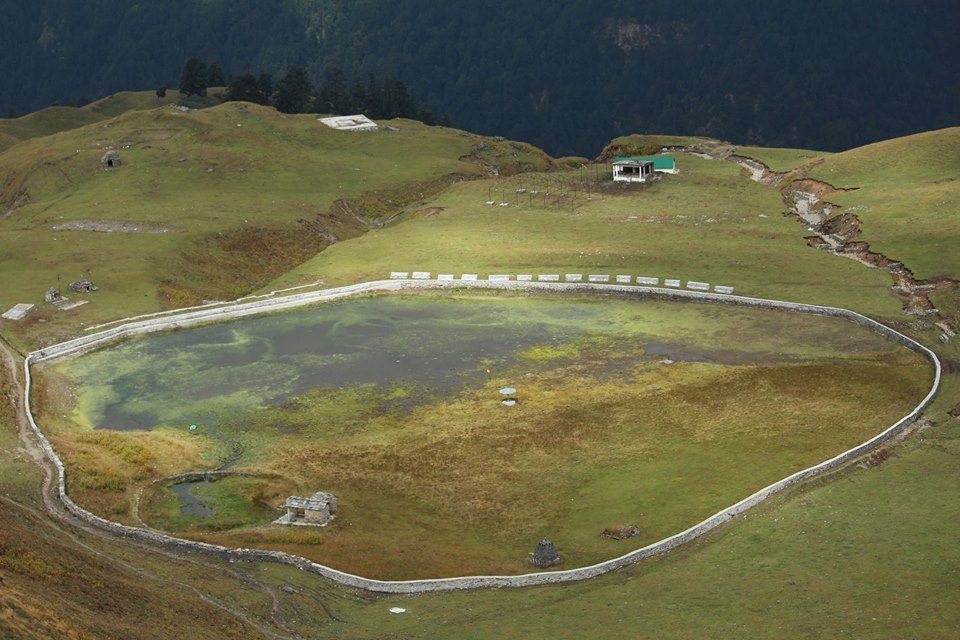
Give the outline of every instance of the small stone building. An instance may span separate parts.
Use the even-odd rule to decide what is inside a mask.
[[[645,182],[653,178],[653,173],[663,173],[676,174],[678,171],[675,158],[668,156],[658,156],[644,157],[615,157],[612,164],[614,181],[639,182]]]
[[[616,158],[613,163],[613,180],[624,182],[647,182],[654,173],[653,162],[631,158]]]
[[[536,566],[542,568],[547,568],[559,564],[561,561],[556,545],[546,538],[544,538],[538,543],[536,548],[531,557],[531,562]]]
[[[320,491],[308,498],[293,496],[288,497],[283,505],[287,510],[286,514],[275,522],[279,524],[324,526],[332,519],[337,510],[337,498],[332,494]]]
[[[100,161],[102,167],[109,170],[118,168],[122,165],[122,161],[118,152],[114,150],[108,150],[102,157]]]

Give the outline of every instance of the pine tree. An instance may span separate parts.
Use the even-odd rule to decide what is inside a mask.
[[[208,87],[217,87],[227,85],[224,73],[222,69],[217,61],[212,61],[208,67],[206,85]]]
[[[257,80],[258,98],[255,102],[264,105],[268,105],[272,102],[274,90],[273,85],[273,80],[271,74],[261,72]]]
[[[182,71],[179,88],[182,95],[187,96],[197,95],[198,96],[205,96],[207,88],[207,68],[205,64],[194,56],[186,61]]]
[[[290,67],[283,78],[277,83],[274,104],[277,109],[284,113],[306,113],[310,108],[312,100],[313,88],[304,69],[300,67]]]
[[[227,87],[226,96],[226,100],[231,101],[245,101],[259,103],[261,96],[257,78],[251,73],[245,73],[234,77]]]

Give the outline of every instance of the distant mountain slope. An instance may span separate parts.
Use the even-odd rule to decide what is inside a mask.
[[[0,109],[32,110],[57,101],[100,96],[122,88],[175,86],[184,60],[190,55],[219,60],[229,73],[261,69],[280,74],[288,65],[304,65],[317,81],[331,64],[362,80],[369,72],[400,77],[426,102],[464,129],[528,140],[556,154],[594,155],[609,138],[633,132],[683,133],[727,139],[740,144],[839,150],[891,137],[960,123],[960,47],[955,34],[960,23],[960,5],[951,0],[906,3],[889,0],[788,0],[746,3],[733,0],[690,0],[680,3],[618,3],[572,0],[468,3],[368,0],[174,0],[157,4],[128,0],[51,0],[7,6],[1,31]]]

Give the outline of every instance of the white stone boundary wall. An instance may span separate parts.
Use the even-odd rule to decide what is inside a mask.
[[[87,522],[122,537],[146,541],[172,549],[207,553],[233,561],[270,561],[282,563],[315,573],[346,586],[387,593],[414,593],[485,588],[519,587],[579,581],[608,573],[652,556],[662,554],[701,536],[781,491],[835,470],[903,432],[917,419],[935,397],[941,381],[941,365],[935,353],[915,340],[861,314],[845,309],[705,292],[619,285],[559,282],[477,281],[470,280],[428,281],[407,279],[378,281],[260,301],[240,303],[230,307],[189,312],[181,315],[131,323],[31,352],[24,361],[26,412],[29,423],[46,454],[57,469],[59,499],[70,512]],[[375,580],[343,572],[289,553],[254,549],[237,549],[185,540],[147,529],[124,525],[104,519],[76,505],[66,492],[66,470],[61,460],[37,425],[30,409],[31,365],[42,360],[72,354],[132,335],[257,314],[372,292],[408,289],[454,289],[463,287],[510,290],[583,293],[609,293],[639,298],[682,300],[772,309],[844,318],[893,340],[927,357],[934,367],[934,381],[926,397],[907,415],[869,440],[822,462],[777,481],[681,532],[610,560],[579,568],[514,576],[479,576],[403,581]]]

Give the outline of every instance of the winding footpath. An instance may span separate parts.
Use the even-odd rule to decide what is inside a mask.
[[[169,551],[199,551],[232,561],[265,561],[282,563],[317,574],[347,586],[383,593],[417,593],[485,588],[519,587],[579,581],[611,572],[649,557],[662,554],[698,538],[785,489],[831,472],[869,453],[880,445],[904,434],[934,399],[941,381],[941,364],[935,353],[915,340],[864,315],[845,309],[725,294],[632,285],[504,280],[385,280],[250,301],[239,301],[215,308],[192,310],[179,314],[132,321],[27,354],[23,366],[24,414],[42,455],[55,468],[55,478],[48,476],[45,481],[47,487],[55,480],[57,504],[47,504],[54,513],[64,510],[97,529],[124,539],[141,541]],[[643,299],[670,299],[771,309],[843,318],[878,333],[927,357],[934,368],[934,381],[926,397],[907,415],[871,439],[818,464],[781,479],[679,533],[613,559],[582,568],[508,576],[468,576],[451,578],[401,581],[376,580],[343,572],[292,554],[255,549],[237,549],[180,539],[152,530],[115,523],[89,512],[73,502],[66,492],[66,468],[35,421],[29,407],[31,366],[35,363],[72,356],[128,336],[259,314],[371,293],[424,289],[460,289],[465,288],[564,293],[611,293]],[[45,500],[53,500],[45,490]]]

